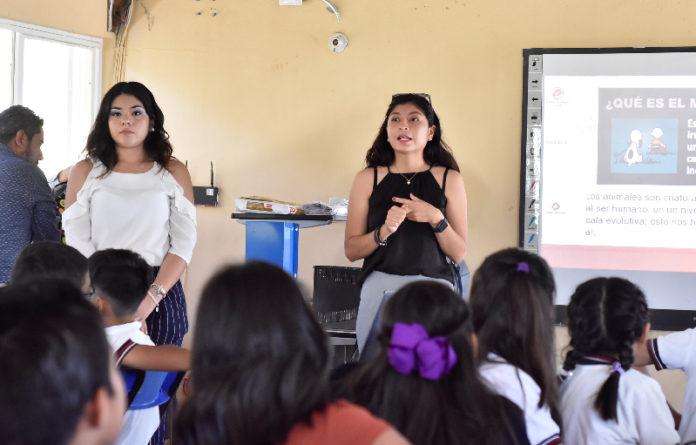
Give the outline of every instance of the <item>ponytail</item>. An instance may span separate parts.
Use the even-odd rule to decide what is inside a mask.
[[[612,368],[610,375],[601,388],[595,400],[594,406],[597,410],[603,420],[611,420],[618,421],[617,412],[619,382],[621,377],[630,368],[633,361],[633,350],[632,343],[623,345],[620,355],[620,360],[612,362]]]
[[[630,368],[634,361],[633,346],[636,340],[640,338],[648,320],[648,309],[644,294],[639,288],[629,281],[621,278],[595,278],[578,286],[568,306],[568,326],[571,338],[570,347],[564,362],[564,369],[570,371],[587,355],[611,352],[619,358],[611,362],[612,369],[609,376],[598,393],[594,405],[603,420],[617,420],[617,408],[620,378]]]
[[[560,427],[562,421],[558,404],[559,400],[554,351],[553,302],[555,291],[555,283],[549,265],[539,256],[520,249],[511,248],[499,251],[487,257],[474,275],[470,293],[473,326],[479,340],[478,357],[480,361],[486,360],[489,353],[495,353],[530,376],[540,388],[538,407],[548,406],[553,418]]]

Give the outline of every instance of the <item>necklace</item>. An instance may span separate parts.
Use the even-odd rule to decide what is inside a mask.
[[[406,181],[407,185],[410,185],[411,183],[411,182],[416,175],[420,173],[421,172],[415,172],[410,178],[405,175],[401,173],[398,174]]]

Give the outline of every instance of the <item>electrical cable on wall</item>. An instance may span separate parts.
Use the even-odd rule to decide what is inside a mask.
[[[133,10],[134,1],[130,0],[109,0],[108,23],[107,30],[116,34],[114,54],[114,83],[122,81],[125,76],[125,66],[127,38],[128,29]]]
[[[335,5],[330,1],[328,0],[321,0],[328,5],[328,8],[327,9],[331,12],[335,14],[339,22],[341,21],[340,13],[339,12]]]

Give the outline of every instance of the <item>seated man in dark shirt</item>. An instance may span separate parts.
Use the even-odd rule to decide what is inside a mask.
[[[13,263],[20,251],[29,243],[40,240],[60,241],[60,233],[57,223],[57,208],[44,174],[36,165],[43,157],[41,147],[44,138],[43,121],[31,109],[17,105],[11,107],[0,113],[0,203],[0,283],[7,283]]]

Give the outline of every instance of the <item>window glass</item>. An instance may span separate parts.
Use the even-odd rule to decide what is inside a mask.
[[[92,121],[93,111],[92,82],[93,51],[88,48],[40,38],[26,37],[24,41],[22,59],[23,64],[22,95],[22,104],[34,110],[44,121],[44,139],[43,152],[44,158],[39,164],[47,177],[51,177],[78,160],[83,149]]]
[[[12,105],[12,92],[13,84],[12,77],[13,55],[13,33],[9,30],[0,28],[0,112]]]

